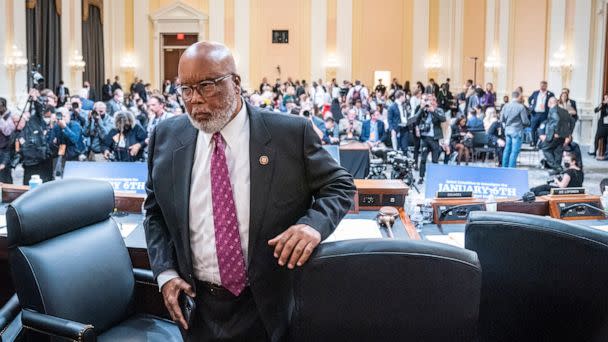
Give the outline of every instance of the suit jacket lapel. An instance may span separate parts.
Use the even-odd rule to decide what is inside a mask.
[[[248,253],[248,261],[250,263],[259,233],[263,226],[263,220],[269,197],[271,181],[275,163],[276,163],[274,150],[269,145],[271,137],[263,118],[259,110],[247,104],[247,111],[249,115],[250,127],[250,144],[249,148],[250,166],[250,211],[249,230]]]
[[[188,120],[184,120],[185,124],[180,130],[177,130],[179,144],[173,152],[172,172],[173,185],[174,208],[178,222],[185,255],[190,266],[192,265],[192,255],[190,247],[189,216],[189,205],[191,178],[194,156],[196,145],[197,129],[192,126]]]

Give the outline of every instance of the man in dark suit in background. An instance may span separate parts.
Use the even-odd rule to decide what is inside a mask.
[[[55,94],[57,95],[58,99],[58,107],[60,107],[64,105],[67,101],[67,100],[70,96],[69,88],[64,85],[64,81],[62,80],[61,80],[56,88],[56,90]]]
[[[528,99],[529,109],[531,113],[531,129],[532,137],[531,146],[535,146],[537,142],[538,138],[537,131],[541,123],[547,120],[549,110],[548,103],[549,99],[555,96],[552,92],[547,90],[547,85],[548,85],[546,81],[542,81],[540,84],[540,89],[533,92]]]
[[[102,101],[105,102],[109,101],[113,96],[113,93],[111,81],[110,79],[107,79],[105,84],[103,85],[102,90]]]
[[[121,89],[122,91],[122,87],[120,83],[119,82],[119,76],[115,76],[114,79],[114,83],[112,85],[112,92],[113,94],[116,89]]]
[[[369,143],[371,146],[375,146],[382,142],[384,138],[385,132],[385,127],[384,123],[381,119],[381,115],[379,110],[375,110],[372,114],[370,119],[363,122],[362,127],[362,133],[360,139],[360,141]]]
[[[540,142],[539,146],[542,150],[548,167],[552,169],[551,174],[556,174],[562,171],[561,162],[562,164],[562,156],[566,139],[571,135],[571,125],[574,121],[566,110],[558,106],[558,101],[555,97],[551,97],[548,102],[549,114],[544,129],[544,134],[539,136],[541,142]]]
[[[406,100],[405,92],[401,90],[397,90],[395,93],[395,102],[388,108],[388,120],[389,130],[391,133],[391,142],[395,151],[399,148],[405,153],[407,153],[409,145],[414,139],[409,127],[406,125],[409,117],[405,102]]]
[[[180,58],[178,73],[182,82],[181,91],[188,114],[166,120],[157,126],[150,138],[145,227],[150,263],[171,316],[181,327],[185,340],[196,341],[218,340],[243,341],[282,341],[287,339],[287,326],[290,315],[292,269],[305,263],[318,244],[330,234],[351,206],[355,189],[350,175],[334,161],[322,147],[310,121],[301,117],[264,112],[245,103],[241,96],[241,80],[230,51],[220,43],[201,42],[190,46]],[[195,297],[196,309],[188,326],[178,305],[178,296],[183,293]]]

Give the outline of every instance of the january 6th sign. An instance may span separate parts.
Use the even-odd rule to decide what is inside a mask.
[[[145,194],[145,184],[147,177],[147,164],[140,162],[66,162],[63,179],[73,178],[92,179],[106,181],[110,183],[115,191],[125,192],[130,193]]]
[[[476,198],[488,198],[491,194],[496,198],[506,198],[521,197],[525,192],[529,191],[528,180],[528,171],[514,168],[491,168],[447,165],[437,164],[427,164],[427,178],[425,184],[425,191],[426,197],[432,197],[439,191],[453,191],[458,192],[467,191],[471,191]]]

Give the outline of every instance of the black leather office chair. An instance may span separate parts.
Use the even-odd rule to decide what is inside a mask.
[[[294,290],[295,306],[290,332],[293,341],[474,341],[477,333],[478,310],[481,276],[481,270],[475,253],[467,250],[441,244],[420,241],[388,240],[354,240],[323,244],[319,246],[313,257],[294,275]]]
[[[18,341],[22,339],[21,312],[17,295],[13,295],[9,301],[0,309],[0,341],[5,342],[11,342]]]
[[[181,336],[176,324],[150,315],[134,314],[134,294],[136,278],[141,281],[154,282],[150,271],[133,270],[129,255],[116,223],[109,217],[114,207],[114,193],[109,183],[99,181],[74,179],[46,183],[24,194],[9,206],[6,213],[8,233],[9,259],[13,281],[22,309],[22,323],[26,329],[64,338],[80,341],[145,341],[181,341]]]
[[[477,252],[483,270],[480,309],[480,339],[485,341],[608,341],[606,331],[608,324],[608,234],[592,228],[544,217],[523,214],[496,212],[471,212],[466,226],[465,247]]]

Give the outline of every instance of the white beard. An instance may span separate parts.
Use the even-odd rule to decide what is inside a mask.
[[[198,129],[206,133],[211,134],[221,131],[229,122],[237,107],[237,103],[236,94],[230,92],[230,95],[225,96],[222,102],[223,108],[227,108],[224,110],[220,110],[211,112],[212,119],[203,122],[197,121],[189,114],[188,117],[193,126]]]

